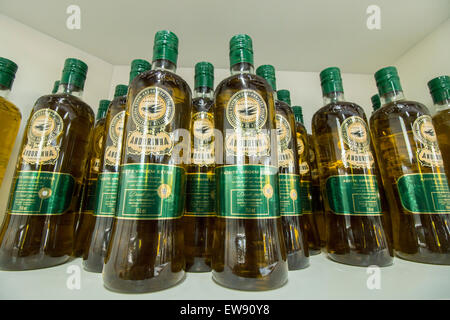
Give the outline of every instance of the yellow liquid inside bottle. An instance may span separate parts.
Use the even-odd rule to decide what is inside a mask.
[[[447,178],[450,177],[450,107],[440,111],[436,113],[433,117],[433,122],[439,146],[443,160],[446,174]]]
[[[20,126],[21,118],[21,114],[19,110],[16,106],[6,99],[0,96],[0,135],[2,138],[2,146],[0,149],[0,186],[2,182],[9,160],[15,141]]]

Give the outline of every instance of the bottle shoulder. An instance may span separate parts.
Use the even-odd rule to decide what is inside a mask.
[[[112,100],[110,106],[109,106],[107,114],[111,114],[114,115],[121,111],[125,110],[126,108],[127,100],[127,96],[123,96],[121,97],[117,97]]]
[[[275,104],[276,112],[280,114],[282,114],[290,118],[294,118],[294,114],[291,107],[286,103],[278,100],[275,100]]]
[[[313,125],[319,123],[317,122],[326,121],[331,118],[338,118],[343,120],[349,117],[355,116],[360,117],[367,122],[367,119],[363,108],[356,103],[344,101],[338,102],[332,102],[326,105],[321,108],[313,115],[312,122]]]
[[[233,90],[237,91],[247,89],[259,90],[262,91],[271,92],[273,91],[269,84],[268,84],[266,80],[259,76],[251,73],[240,73],[238,74],[232,75],[225,79],[220,82],[216,88],[215,93],[216,98],[220,94],[225,90]]]
[[[94,124],[95,115],[91,107],[86,103],[79,98],[75,96],[68,94],[64,93],[55,94],[47,95],[40,97],[36,102],[33,108],[32,113],[45,108],[51,109],[57,112],[65,117],[66,113],[72,121],[76,117],[87,118]]]
[[[371,123],[388,120],[398,119],[402,118],[408,120],[408,123],[412,119],[414,120],[418,117],[425,115],[430,115],[428,108],[423,104],[415,101],[403,100],[399,100],[401,101],[396,101],[386,104],[374,112],[371,116],[370,121]]]
[[[0,97],[0,111],[3,112],[7,113],[19,118],[20,120],[22,117],[22,115],[20,109],[14,104],[10,101],[2,97]]]
[[[176,88],[182,91],[190,97],[193,95],[191,89],[186,81],[178,75],[172,72],[165,70],[149,70],[140,74],[131,82],[130,87],[135,90],[139,90],[151,86],[156,86],[165,88],[169,90]]]
[[[194,98],[192,101],[193,108],[193,112],[208,112],[210,113],[214,111],[213,105],[214,107],[214,102],[212,99],[200,97],[198,98]]]

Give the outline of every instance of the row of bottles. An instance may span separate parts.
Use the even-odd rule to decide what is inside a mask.
[[[375,73],[380,96],[372,99],[375,109],[368,122],[362,107],[345,100],[339,68],[328,68],[319,73],[325,105],[313,115],[311,135],[306,132],[301,106],[291,106],[289,90],[277,90],[275,68],[264,64],[254,72],[252,39],[247,35],[235,35],[230,42],[230,75],[214,89],[214,67],[208,62],[196,64],[194,93],[176,71],[179,38],[170,31],[159,31],[155,36],[152,64],[142,59],[132,60],[129,85],[117,85],[113,101],[101,100],[95,123],[92,109],[81,100],[88,66],[78,59],[67,59],[56,92],[39,98],[30,114],[16,167],[7,213],[0,232],[0,270],[21,270],[41,268],[64,263],[70,256],[83,257],[83,266],[87,271],[102,272],[105,286],[110,290],[124,292],[149,292],[173,286],[185,278],[185,272],[212,272],[213,280],[224,287],[245,290],[265,290],[280,287],[287,281],[288,271],[307,268],[310,254],[319,254],[323,246],[332,261],[359,266],[387,266],[393,264],[393,253],[407,260],[450,265],[450,194],[444,168],[449,169],[450,77],[438,77],[428,84],[439,111],[433,119],[424,105],[405,100],[396,69],[390,66]],[[10,89],[17,66],[0,58],[0,88]],[[17,113],[17,109],[4,98],[1,103]],[[14,123],[17,131],[20,116]]]

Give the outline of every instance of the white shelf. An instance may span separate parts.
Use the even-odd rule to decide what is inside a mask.
[[[201,300],[229,300],[234,299],[263,300],[276,299],[295,300],[318,299],[450,299],[450,266],[442,266],[414,263],[395,258],[393,266],[381,268],[381,289],[368,290],[366,282],[369,276],[366,268],[348,266],[332,262],[323,255],[311,257],[311,265],[307,269],[290,272],[288,283],[280,289],[263,292],[245,292],[227,289],[217,285],[212,281],[210,273],[196,274],[189,273],[184,281],[175,287],[154,293],[142,294],[120,294],[109,291],[103,287],[102,275],[87,272],[82,269],[82,259],[76,259],[63,265],[52,268],[31,271],[13,272],[0,271],[0,299],[104,299]],[[67,270],[78,266],[80,272],[81,286],[80,290],[69,290],[66,283],[70,275]]]

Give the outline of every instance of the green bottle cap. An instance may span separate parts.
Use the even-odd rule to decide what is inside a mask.
[[[294,106],[292,107],[295,119],[295,121],[300,123],[303,124],[304,124],[303,114],[302,111],[302,107],[300,106]]]
[[[324,95],[328,94],[332,92],[339,92],[344,93],[340,69],[336,67],[331,67],[323,70],[320,74],[321,85],[323,94]]]
[[[86,79],[88,68],[87,64],[80,60],[72,58],[69,58],[65,60],[64,68],[62,74],[61,81],[60,79],[60,84],[70,84],[82,89],[84,88],[84,84]]]
[[[107,112],[110,104],[112,102],[109,100],[100,100],[99,107],[97,114],[96,120],[98,121],[99,120],[105,118]]]
[[[120,84],[115,87],[115,89],[114,98],[121,97],[127,95],[128,90],[128,86],[126,85]]]
[[[17,64],[10,60],[2,57],[0,57],[0,85],[10,90],[14,81],[16,72],[17,72],[18,68]]]
[[[142,73],[151,69],[151,65],[150,62],[147,61],[142,59],[136,59],[131,62],[131,69],[130,73],[129,82],[130,84],[134,79],[135,77]]]
[[[229,44],[229,48],[230,66],[240,63],[248,63],[253,65],[253,52],[252,41],[251,37],[245,34],[239,34],[232,37]]]
[[[176,65],[178,56],[178,43],[179,41],[177,36],[172,32],[167,30],[159,31],[155,34],[153,52],[153,61],[162,59],[170,61]]]
[[[290,106],[291,105],[291,101],[290,94],[289,90],[282,89],[284,90],[278,90],[277,93],[277,99],[286,103]]]
[[[58,80],[54,82],[54,86],[52,91],[52,95],[53,94],[57,93],[59,87],[60,81]]]
[[[381,106],[381,102],[380,97],[378,94],[376,94],[372,96],[371,99],[372,104],[373,108],[374,111],[378,110]]]
[[[208,62],[200,62],[195,65],[195,87],[193,88],[205,87],[213,89],[214,81],[214,68],[212,64]]]
[[[374,75],[380,96],[382,96],[388,93],[396,91],[403,91],[400,82],[399,76],[396,68],[392,66],[378,70]]]
[[[446,100],[450,100],[450,77],[448,76],[440,76],[433,79],[428,82],[428,87],[434,103],[439,103]]]
[[[256,70],[256,74],[261,77],[265,79],[271,86],[274,91],[276,91],[276,83],[275,68],[271,65],[260,65]]]

